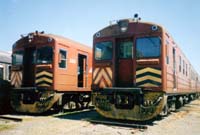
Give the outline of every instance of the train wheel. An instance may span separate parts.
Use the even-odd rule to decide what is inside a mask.
[[[166,104],[163,109],[160,115],[163,116],[167,116],[169,113],[169,107],[167,103]]]
[[[86,102],[86,108],[89,108],[90,104],[90,100],[89,102]]]
[[[175,112],[176,110],[176,105],[174,100],[170,105],[170,111]]]
[[[73,110],[71,109],[76,109],[77,107],[76,103],[74,101],[70,101],[67,103],[68,109]]]
[[[178,109],[183,106],[183,98],[181,97],[180,96],[176,102],[176,109]]]
[[[189,103],[194,100],[194,96],[193,95],[189,95]]]

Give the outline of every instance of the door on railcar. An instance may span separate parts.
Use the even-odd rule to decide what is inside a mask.
[[[87,68],[87,56],[82,54],[78,54],[78,87],[87,87],[87,73],[88,75]]]
[[[116,54],[117,52],[116,59],[116,71],[117,75],[116,80],[116,86],[121,87],[129,87],[133,85],[133,39],[131,38],[126,38],[124,39],[117,39],[116,42]]]
[[[35,61],[35,47],[30,47],[32,48],[25,48],[24,54],[23,69],[23,86],[27,86],[29,87],[33,86],[35,81],[34,82],[35,76],[35,65],[34,67]]]

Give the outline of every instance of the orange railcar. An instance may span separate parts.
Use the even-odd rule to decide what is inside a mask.
[[[64,106],[68,108],[75,108],[86,107],[90,101],[91,93],[92,60],[92,49],[89,47],[79,43],[66,38],[50,34],[45,34],[42,32],[36,32],[34,33],[30,33],[26,36],[18,40],[13,46],[12,60],[12,64],[11,83],[14,87],[11,93],[11,104],[14,109],[19,112],[36,113],[41,113],[46,111],[53,107],[57,109]]]
[[[120,20],[115,24],[113,24],[95,33],[93,37],[93,79],[92,84],[93,102],[98,112],[104,116],[110,118],[121,119],[136,120],[141,121],[148,120],[156,116],[162,112],[165,114],[171,109],[175,107],[177,108],[190,101],[199,95],[200,89],[200,78],[178,46],[163,27],[153,23],[141,22],[136,18],[134,19],[128,19]]]

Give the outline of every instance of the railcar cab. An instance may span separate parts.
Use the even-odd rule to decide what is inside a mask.
[[[90,86],[91,82],[91,74],[92,70],[91,65],[92,63],[90,59],[92,52],[91,48],[66,38],[59,36],[50,34],[46,34],[38,32],[33,32],[35,33],[31,33],[17,41],[13,46],[13,51],[11,83],[14,86],[11,97],[11,104],[14,110],[19,112],[34,113],[42,113],[48,110],[53,107],[55,109],[63,109],[62,107],[66,106],[67,109],[83,108],[88,107],[90,100],[91,90]]]
[[[41,32],[30,33],[26,36],[24,36],[13,45],[12,61],[11,76],[11,83],[14,87],[11,93],[11,104],[14,109],[19,112],[29,112],[33,113],[37,112],[38,113],[43,112],[49,109],[55,101],[53,80],[54,74],[53,75],[54,65],[54,58],[55,42],[52,37],[47,36]]]
[[[144,87],[160,89],[162,85],[161,77],[162,55],[162,35],[161,28],[156,25],[152,24],[145,23],[135,22],[128,20],[120,20],[117,25],[112,25],[98,32],[94,36],[94,64],[93,85],[96,89],[95,85],[100,88],[109,87]],[[97,77],[99,71],[103,77],[105,79],[101,79],[101,77]],[[123,23],[127,23],[126,25],[122,25]],[[123,28],[126,26],[128,28]]]
[[[29,87],[44,86],[53,88],[52,87],[52,81],[47,81],[42,83],[38,80],[39,74],[37,74],[43,70],[44,70],[49,73],[51,73],[46,76],[52,74],[53,66],[53,52],[54,48],[53,43],[53,39],[49,39],[46,37],[37,35],[36,33],[30,33],[27,37],[20,40],[13,46],[12,63],[12,72],[16,71],[20,72],[21,76],[20,74],[17,82],[15,78],[15,80],[11,80],[12,85],[16,87]]]

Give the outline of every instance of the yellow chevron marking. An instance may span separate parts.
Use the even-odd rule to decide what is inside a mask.
[[[14,85],[16,87],[20,87],[22,82],[22,72],[20,71],[14,72],[16,71],[12,71],[11,76],[11,85]]]
[[[51,85],[44,83],[40,84],[36,86],[44,86],[49,87]]]
[[[110,78],[112,79],[112,71],[110,67],[106,67],[106,71],[108,72]]]
[[[52,80],[48,78],[44,77],[41,78],[36,80],[36,84],[37,83],[44,81],[51,83],[52,83]]]
[[[11,76],[11,80],[13,80],[16,73],[17,72],[13,72],[12,70]]]
[[[161,71],[160,70],[148,67],[137,71],[136,70],[136,75],[138,75],[146,72],[150,72],[161,75]]]
[[[53,77],[52,73],[50,73],[46,71],[43,71],[38,73],[37,72],[36,77],[37,77],[41,76],[46,75],[50,77]]]
[[[93,82],[96,84],[99,82],[102,77],[102,68],[101,70],[97,76],[96,80]]]
[[[93,73],[93,80],[95,78],[100,68],[95,68],[94,72]]]
[[[148,83],[146,83],[138,86],[143,87],[157,87],[159,86],[154,84]]]
[[[101,87],[99,88],[103,88],[107,86],[106,85],[104,81],[102,79],[99,86]]]
[[[152,80],[158,82],[162,83],[161,82],[161,78],[159,78],[149,75],[147,75],[136,79],[136,83],[147,80]]]
[[[96,79],[94,82],[96,84],[99,82],[102,77],[104,77],[104,78],[109,85],[110,81],[110,80],[107,75],[104,69],[101,69],[101,70]]]

